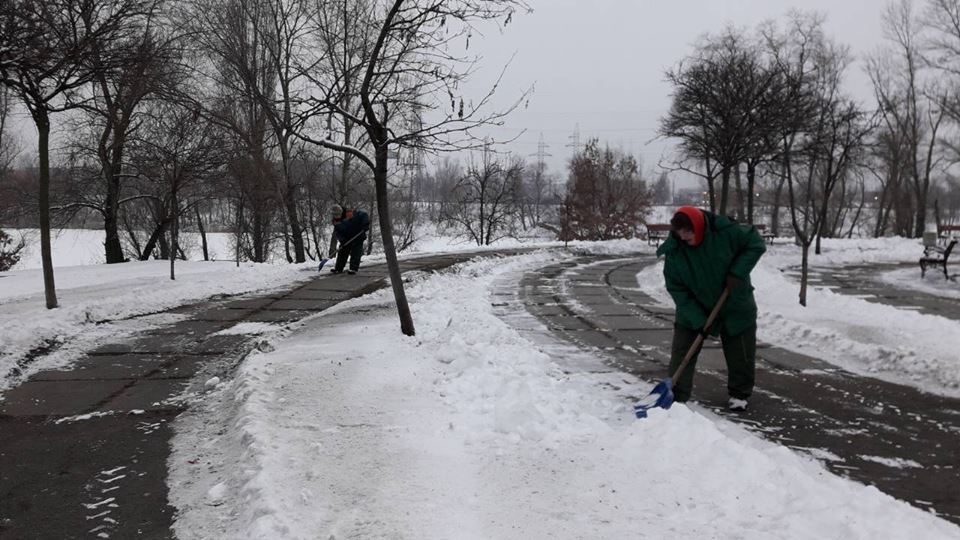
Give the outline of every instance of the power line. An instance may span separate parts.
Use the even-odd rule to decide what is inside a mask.
[[[574,150],[574,154],[579,154],[581,145],[580,140],[580,132],[579,123],[576,123],[573,134],[567,138],[571,139],[571,142],[564,146],[568,147],[572,147]]]
[[[545,167],[545,157],[552,157],[552,155],[546,151],[549,146],[544,141],[543,133],[541,131],[539,138],[538,147],[536,153],[532,154],[529,154],[529,156],[536,156],[537,160],[537,170],[542,174]]]

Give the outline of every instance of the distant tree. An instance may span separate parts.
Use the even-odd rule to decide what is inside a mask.
[[[0,224],[11,218],[16,206],[14,202],[19,200],[14,191],[10,172],[14,162],[21,151],[19,139],[11,130],[9,122],[13,106],[14,95],[7,86],[0,85]]]
[[[684,157],[705,162],[711,206],[722,214],[727,214],[730,197],[730,180],[741,163],[752,163],[758,154],[758,147],[764,153],[772,125],[766,118],[768,109],[774,105],[770,89],[777,79],[776,70],[766,68],[757,46],[749,41],[740,30],[728,28],[717,36],[708,38],[699,45],[694,55],[667,73],[667,80],[673,87],[673,98],[669,112],[661,121],[659,132],[662,136],[679,139]],[[719,203],[716,202],[713,182],[716,177],[712,170],[714,164],[719,170],[720,186]]]
[[[584,150],[572,158],[569,165],[569,177],[561,215],[561,230],[572,239],[585,240],[606,240],[632,237],[638,225],[644,222],[650,208],[651,196],[640,174],[638,163],[633,157],[608,146],[601,148],[598,139],[591,139]]]
[[[864,140],[872,127],[864,112],[842,92],[841,82],[850,60],[849,49],[826,37],[823,32],[823,19],[820,15],[792,12],[786,30],[781,33],[771,26],[764,31],[767,50],[778,73],[776,100],[780,104],[775,126],[777,137],[777,158],[773,171],[781,176],[787,188],[792,227],[797,241],[801,246],[801,272],[799,302],[806,306],[810,246],[822,236],[835,220],[829,211],[837,205],[835,193],[840,186],[841,199],[864,151]]]
[[[170,245],[168,255],[170,262],[170,280],[175,279],[175,263],[179,250],[179,236],[181,217],[191,215],[200,202],[212,196],[212,182],[205,182],[222,173],[226,161],[227,145],[222,131],[214,123],[200,119],[198,110],[177,104],[159,102],[144,111],[144,128],[132,144],[131,157],[141,171],[143,176],[156,186],[155,192],[163,197],[156,202],[163,211],[163,221],[169,230]],[[152,251],[148,242],[145,251],[148,255]],[[156,232],[150,241],[156,241]],[[164,228],[158,228],[161,234]]]
[[[949,105],[951,93],[943,88],[936,80],[926,75],[928,68],[923,57],[923,28],[910,0],[900,0],[887,5],[883,15],[883,25],[887,46],[868,58],[868,68],[882,120],[889,132],[895,135],[901,150],[903,179],[909,190],[902,193],[910,198],[899,200],[909,202],[911,206],[904,207],[901,213],[911,212],[912,229],[905,232],[908,236],[920,237],[925,229],[929,205],[929,195],[934,173],[941,159],[938,150],[938,142],[945,115],[945,104]]]
[[[307,243],[299,203],[303,188],[293,169],[295,160],[295,129],[306,119],[303,113],[295,114],[294,106],[303,99],[305,79],[302,69],[304,51],[309,45],[308,34],[314,9],[308,0],[211,0],[193,2],[187,13],[186,25],[196,30],[195,36],[209,62],[205,63],[204,77],[211,79],[225,92],[225,99],[239,98],[244,106],[256,109],[255,115],[263,120],[265,133],[251,136],[251,124],[237,120],[237,114],[220,114],[233,111],[229,108],[210,108],[207,113],[240,136],[252,141],[262,139],[265,148],[257,151],[275,150],[280,168],[271,174],[287,231],[285,238],[293,247],[291,262],[305,262]]]
[[[8,170],[10,169],[21,150],[18,138],[12,131],[9,124],[10,117],[13,107],[13,102],[14,96],[10,89],[6,86],[0,85],[0,183],[2,183]]]
[[[38,132],[39,176],[38,192],[41,256],[47,309],[58,307],[51,251],[49,190],[50,184],[49,142],[52,114],[77,106],[69,98],[101,73],[124,61],[126,51],[114,49],[114,44],[125,43],[139,20],[153,10],[154,0],[5,0],[0,5],[0,83],[12,90],[27,108]]]
[[[449,203],[445,205],[443,218],[445,222],[464,234],[479,246],[488,245],[504,237],[514,234],[514,224],[512,220],[516,212],[515,188],[523,176],[524,164],[520,159],[514,159],[508,163],[501,162],[489,148],[485,148],[480,157],[480,162],[469,164],[465,173],[449,193]]]
[[[25,247],[25,241],[23,237],[16,244],[7,232],[0,229],[0,272],[4,272],[9,270],[20,261],[20,253]]]
[[[180,59],[175,39],[166,37],[154,20],[145,17],[137,23],[141,26],[121,43],[111,44],[127,51],[124,61],[118,63],[111,69],[100,70],[87,90],[85,99],[78,100],[78,105],[86,113],[77,119],[83,127],[74,131],[80,135],[74,145],[82,155],[96,164],[96,181],[79,186],[76,205],[92,209],[103,218],[105,260],[107,264],[125,262],[125,258],[119,234],[121,209],[124,204],[137,200],[140,194],[123,195],[124,179],[136,177],[136,171],[127,171],[128,140],[141,122],[137,114],[146,100],[157,97],[166,88],[173,87],[182,76],[175,68]],[[101,63],[102,49],[96,48],[93,58],[94,63]]]
[[[672,203],[672,193],[670,181],[668,173],[663,172],[659,177],[652,189],[652,199],[654,204],[661,205]]]

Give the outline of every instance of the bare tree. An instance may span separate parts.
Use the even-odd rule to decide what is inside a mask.
[[[721,183],[718,209],[721,214],[728,213],[731,177],[742,163],[748,163],[749,181],[751,189],[754,182],[756,165],[765,158],[772,138],[769,133],[771,123],[764,119],[772,96],[770,87],[776,80],[777,72],[764,66],[758,48],[737,29],[728,28],[718,36],[707,38],[698,48],[694,55],[676,68],[667,72],[667,79],[674,88],[673,99],[669,113],[661,121],[659,135],[680,139],[684,155],[705,163],[712,210],[715,205],[711,170],[713,161],[719,169]]]
[[[314,72],[311,78],[320,90],[306,105],[308,111],[321,111],[338,121],[338,125],[358,127],[364,138],[351,144],[338,136],[347,129],[334,131],[329,121],[325,136],[316,136],[307,128],[298,135],[316,144],[349,154],[369,169],[374,179],[381,236],[402,331],[406,335],[415,335],[415,330],[399,271],[390,212],[388,183],[391,147],[415,147],[428,152],[477,147],[479,140],[470,136],[469,129],[497,122],[509,111],[487,112],[493,88],[477,102],[471,103],[456,95],[460,82],[470,75],[473,61],[456,55],[453,51],[468,45],[477,21],[509,21],[517,9],[525,7],[521,0],[359,0],[356,28],[375,29],[371,34],[361,30],[341,41],[356,54],[350,62],[331,71]],[[417,128],[407,121],[410,110],[433,109],[434,115]],[[319,43],[326,43],[322,33],[328,30],[322,23],[317,25]],[[361,108],[359,113],[349,105],[357,102]],[[341,54],[336,48],[323,54]],[[449,97],[449,102],[440,102],[440,96]]]
[[[513,217],[516,213],[515,189],[518,181],[523,177],[524,163],[517,157],[505,165],[489,148],[485,148],[481,154],[479,163],[472,162],[468,166],[466,172],[448,194],[449,202],[445,207],[442,217],[445,222],[459,230],[479,246],[488,245],[504,237],[514,234]]]
[[[213,122],[201,120],[198,110],[171,103],[158,103],[145,111],[144,126],[141,136],[134,140],[133,159],[145,177],[158,186],[162,195],[161,204],[169,220],[170,246],[168,255],[170,262],[170,280],[175,279],[175,260],[180,250],[179,237],[181,216],[190,215],[199,203],[212,195],[209,191],[210,185],[204,181],[222,172],[226,159],[226,146],[223,135]]]
[[[925,62],[939,72],[940,78],[946,80],[939,105],[955,129],[960,123],[960,92],[957,84],[960,79],[960,0],[928,0],[922,19],[924,25],[927,29],[924,51]],[[943,186],[931,186],[931,191],[935,193],[933,200],[946,205],[939,208],[943,211],[937,218],[938,224],[952,213],[950,201],[956,199],[957,185],[954,178],[948,175]],[[939,142],[947,163],[948,168],[960,162],[960,144],[957,139],[957,131],[953,129],[941,137]]]
[[[843,51],[835,48],[823,35],[823,16],[791,12],[786,30],[781,33],[772,24],[762,31],[767,51],[778,74],[777,97],[780,113],[776,117],[778,171],[788,189],[791,222],[798,241],[802,247],[799,303],[805,306],[809,267],[809,248],[817,233],[816,220],[818,215],[815,202],[817,173],[819,172],[822,147],[818,143],[818,136],[826,122],[825,107],[836,89],[844,63]]]
[[[47,309],[58,306],[51,255],[49,187],[50,183],[49,142],[52,114],[76,106],[70,101],[71,94],[95,79],[98,74],[124,61],[124,50],[110,49],[113,44],[124,43],[138,25],[133,23],[153,11],[154,0],[8,0],[0,3],[0,17],[5,22],[0,38],[0,82],[12,90],[26,106],[38,131],[39,177],[39,209],[41,253]]]
[[[308,0],[196,0],[183,15],[207,58],[203,65],[203,77],[210,80],[224,93],[221,101],[205,109],[204,113],[235,132],[250,145],[250,154],[259,163],[270,165],[270,150],[275,150],[279,158],[279,170],[268,177],[275,182],[277,199],[281,201],[288,233],[285,238],[293,247],[292,261],[302,262],[306,261],[306,244],[299,202],[302,190],[298,175],[292,170],[295,160],[294,129],[304,118],[294,114],[293,106],[303,98],[299,94],[304,88],[302,63],[312,11]],[[225,100],[240,100],[245,109],[224,106]]]
[[[947,101],[947,94],[924,76],[924,62],[922,56],[922,27],[910,0],[899,0],[888,5],[883,15],[884,33],[889,45],[869,58],[868,67],[879,109],[888,132],[895,133],[903,145],[903,154],[913,207],[913,224],[911,236],[920,237],[925,229],[929,203],[929,193],[933,172],[940,159],[936,151],[938,136],[944,117],[943,103]]]
[[[137,34],[131,35],[127,43],[116,44],[129,51],[124,62],[111,69],[100,70],[89,88],[89,97],[78,104],[88,113],[81,120],[91,127],[91,137],[95,142],[87,152],[94,157],[99,166],[98,182],[84,193],[85,200],[79,204],[93,209],[102,216],[105,235],[105,260],[107,264],[125,262],[125,258],[119,234],[119,214],[123,204],[137,199],[137,195],[125,198],[122,191],[124,178],[136,175],[125,171],[125,162],[128,139],[139,124],[137,111],[145,100],[160,93],[166,85],[173,86],[180,77],[175,68],[178,58],[174,39],[165,37],[154,20],[144,18]],[[99,63],[100,48],[94,50],[93,62]]]
[[[18,138],[10,129],[10,115],[13,109],[13,101],[14,97],[9,87],[0,85],[0,184],[5,178],[6,174],[21,151],[21,146]],[[0,214],[0,221],[4,217]]]

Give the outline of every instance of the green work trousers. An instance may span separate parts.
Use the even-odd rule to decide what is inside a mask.
[[[363,253],[363,245],[364,241],[361,239],[355,239],[352,243],[345,245],[341,245],[337,254],[334,271],[341,272],[347,264],[349,257],[349,269],[355,272],[359,270],[361,260]]]
[[[756,324],[736,336],[721,332],[720,337],[728,372],[728,395],[740,399],[749,399],[753,390],[755,378],[756,344]],[[674,329],[669,374],[673,375],[697,337],[699,331],[680,326],[674,324]],[[702,348],[702,343],[673,388],[675,400],[679,402],[687,401],[691,396],[696,363]]]

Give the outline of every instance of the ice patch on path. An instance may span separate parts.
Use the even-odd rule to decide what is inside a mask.
[[[888,458],[880,456],[862,455],[857,456],[863,460],[878,463],[888,467],[901,469],[908,468],[922,468],[921,464],[913,460],[902,458]]]
[[[794,450],[800,451],[810,455],[816,459],[823,461],[827,461],[842,462],[846,460],[825,449],[819,448],[814,448],[791,446]]]
[[[262,322],[241,322],[211,335],[258,335],[268,333],[282,329],[282,327],[274,324]]]

